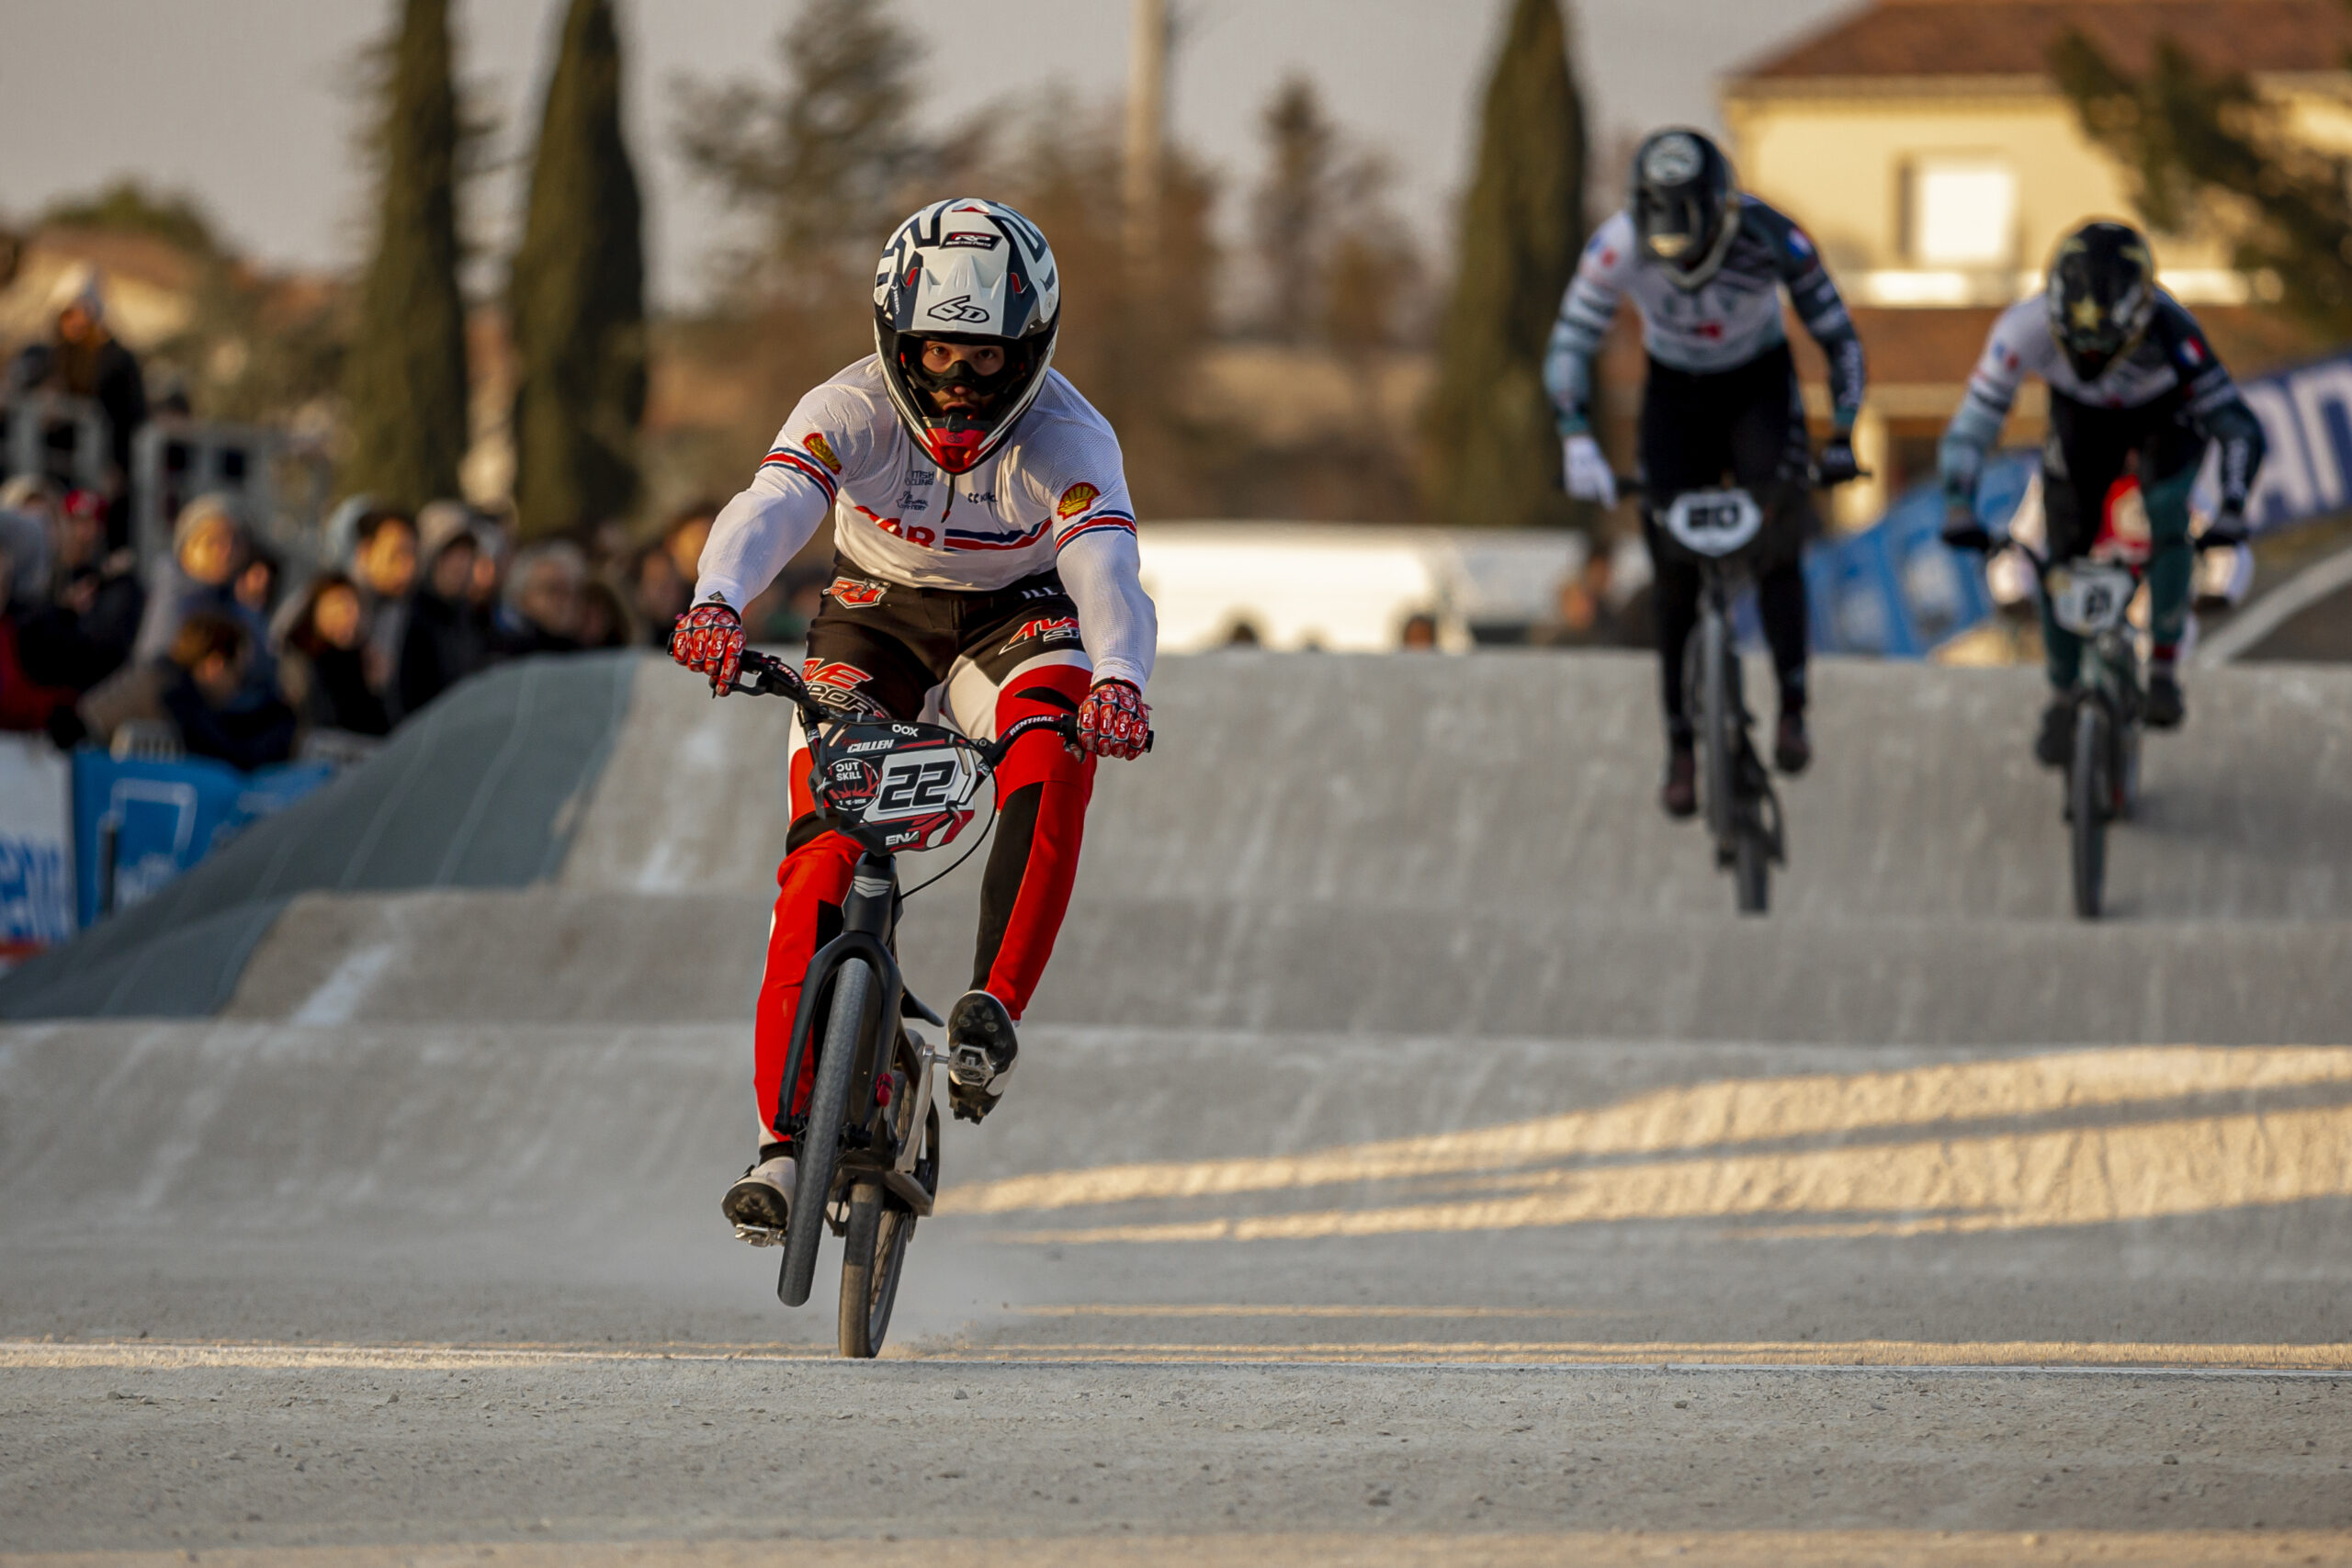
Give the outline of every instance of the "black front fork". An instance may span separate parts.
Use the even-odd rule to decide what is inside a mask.
[[[894,1039],[903,995],[903,978],[891,947],[899,898],[894,858],[866,851],[856,863],[849,894],[842,903],[842,932],[814,954],[804,977],[791,1032],[775,1123],[797,1143],[806,1119],[790,1113],[809,1042],[820,1017],[829,1017],[834,974],[845,959],[854,956],[866,962],[875,974],[861,1039]],[[888,1066],[887,1049],[866,1052],[853,1078],[849,1104],[854,1108],[844,1129],[864,1129],[874,1095],[874,1075]]]

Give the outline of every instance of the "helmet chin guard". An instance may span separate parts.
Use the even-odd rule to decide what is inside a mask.
[[[2052,335],[2076,377],[2086,384],[2096,381],[2117,361],[2133,353],[2154,313],[2157,291],[2156,268],[2146,240],[2132,226],[2109,220],[2094,220],[2079,227],[2062,241],[2051,266],[2044,294]]]
[[[876,344],[888,396],[902,423],[933,463],[948,474],[963,474],[981,465],[1001,446],[1045,385],[1057,333],[1059,302],[1058,270],[1041,231],[1010,206],[978,198],[957,198],[928,206],[902,223],[878,263],[875,296]],[[998,345],[1005,351],[1005,367],[991,376],[980,377],[966,363],[936,375],[921,365],[922,346],[932,339]],[[944,410],[936,394],[954,384],[970,387],[986,400],[983,408]]]
[[[1680,289],[1694,291],[1712,280],[1722,266],[1738,231],[1740,201],[1730,164],[1713,141],[1696,130],[1671,127],[1649,136],[1637,149],[1629,181],[1629,203],[1641,249]]]

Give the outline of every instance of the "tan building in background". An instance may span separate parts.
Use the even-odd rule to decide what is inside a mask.
[[[1840,521],[1867,523],[1899,489],[1933,474],[1933,450],[1997,310],[2033,291],[2059,237],[2087,217],[2133,217],[2125,171],[2090,141],[2045,67],[2052,44],[2077,28],[2127,73],[2146,70],[2160,38],[2172,38],[2207,70],[2244,72],[2283,109],[2289,127],[2315,144],[2352,151],[2352,10],[2338,0],[1876,0],[1873,4],[1724,83],[1723,110],[1742,185],[1797,218],[1816,241],[1854,311],[1870,356],[1871,397],[1856,435],[1864,464],[1880,476],[1838,496]],[[2320,348],[2259,306],[2277,292],[2276,279],[2238,274],[2214,234],[2153,235],[2165,286],[2201,317],[2225,360],[2242,373],[2295,358]],[[2038,385],[2020,400],[2010,438],[2037,439],[2043,408]],[[1826,411],[1826,389],[1809,383],[1808,402]],[[1800,351],[1809,382],[1818,382],[1821,367]]]

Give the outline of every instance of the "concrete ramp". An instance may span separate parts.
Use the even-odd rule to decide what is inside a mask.
[[[1738,920],[1697,825],[1668,823],[1653,804],[1659,751],[1650,661],[1635,656],[1329,657],[1238,653],[1169,660],[1153,692],[1162,744],[1145,762],[1102,769],[1073,913],[1032,1016],[1054,1023],[1817,1042],[2338,1042],[2352,1025],[2352,673],[2283,665],[2200,675],[2188,728],[2148,740],[2144,812],[2110,838],[2110,919],[2088,925],[2071,917],[2058,782],[2026,753],[2041,695],[2035,674],[1828,661],[1817,673],[1815,770],[1782,785],[1792,848],[1769,920]],[[164,897],[0,984],[0,1015],[204,1014],[283,1020],[743,1021],[754,989],[786,818],[783,703],[707,697],[697,680],[650,656],[526,666],[480,683],[324,796],[255,830]],[[941,1000],[968,985],[978,859],[910,904],[901,944],[918,992]],[[909,859],[910,885],[942,867]]]
[[[374,757],[298,806],[261,824],[151,898],[0,979],[0,1020],[87,1016],[206,1016],[230,998],[254,944],[277,925],[291,897],[323,889],[347,896],[413,887],[515,887],[550,877],[561,864],[588,788],[601,771],[631,687],[633,655],[524,660],[465,683],[429,709]]]

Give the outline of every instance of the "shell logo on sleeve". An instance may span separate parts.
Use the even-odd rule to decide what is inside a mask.
[[[1089,483],[1080,482],[1072,485],[1064,491],[1057,503],[1056,512],[1058,518],[1069,519],[1084,512],[1099,499],[1101,493],[1098,488]]]
[[[805,447],[831,471],[837,474],[842,471],[842,464],[824,437],[820,433],[811,432],[805,439]]]

